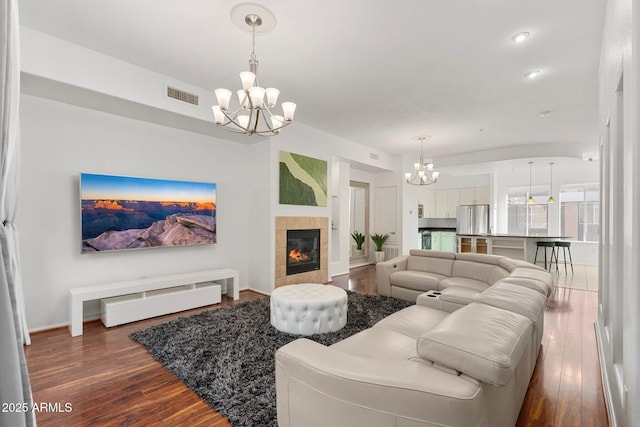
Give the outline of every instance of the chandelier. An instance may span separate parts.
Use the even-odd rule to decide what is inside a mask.
[[[414,140],[418,140],[421,144],[419,162],[414,164],[415,172],[409,172],[405,174],[405,180],[408,184],[415,185],[431,185],[437,183],[439,176],[439,172],[434,171],[434,166],[432,162],[425,163],[423,152],[423,144],[425,140],[430,139],[430,137],[425,135],[414,137]]]
[[[248,135],[277,135],[282,128],[292,123],[296,107],[294,102],[285,102],[281,103],[282,115],[272,113],[272,109],[276,106],[280,91],[274,87],[264,88],[259,86],[257,76],[258,63],[255,53],[255,39],[256,27],[262,26],[262,19],[258,14],[251,13],[245,16],[244,22],[251,27],[252,37],[252,50],[249,65],[250,71],[244,71],[239,74],[242,84],[242,89],[236,91],[239,105],[234,111],[230,109],[232,94],[230,90],[222,88],[215,89],[218,105],[211,106],[216,125],[225,127],[231,131]]]

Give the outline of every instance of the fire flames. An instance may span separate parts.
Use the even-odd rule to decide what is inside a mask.
[[[289,253],[288,257],[290,262],[303,262],[310,261],[311,257],[301,252],[296,248],[293,248]]]

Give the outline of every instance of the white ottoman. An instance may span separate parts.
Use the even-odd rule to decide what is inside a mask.
[[[331,285],[313,284],[299,284],[279,287],[272,292],[270,300],[271,317],[271,324],[280,331],[298,335],[309,335],[336,331],[345,326],[347,319],[347,293],[342,289]]]

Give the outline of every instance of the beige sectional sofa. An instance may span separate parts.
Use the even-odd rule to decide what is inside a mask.
[[[515,424],[534,368],[542,336],[545,304],[552,276],[545,271],[518,261],[487,255],[465,256],[413,250],[410,255],[383,263],[381,267],[389,272],[389,280],[381,283],[390,295],[411,295],[418,292],[418,277],[424,277],[430,283],[425,291],[442,293],[433,297],[418,293],[416,304],[391,315],[370,328],[328,347],[303,338],[281,347],[276,354],[276,383],[278,422],[280,427],[310,427],[331,425],[357,427],[468,426],[507,427]],[[465,305],[462,300],[445,310],[435,303],[447,289],[471,290],[472,299]],[[410,274],[394,277],[390,277],[403,270]],[[476,272],[469,262],[478,264]]]
[[[483,291],[498,282],[518,283],[548,295],[552,288],[552,277],[542,268],[527,262],[500,256],[466,253],[457,253],[423,250],[411,250],[409,255],[398,257],[376,265],[378,293],[384,296],[389,296],[414,302],[427,291],[439,291],[444,308],[451,311],[467,304]]]

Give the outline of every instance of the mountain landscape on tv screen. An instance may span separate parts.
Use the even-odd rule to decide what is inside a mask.
[[[82,252],[88,252],[142,248],[150,247],[216,243],[216,207],[214,203],[172,202],[116,200],[82,200]]]

